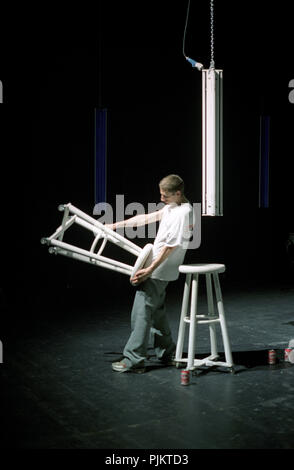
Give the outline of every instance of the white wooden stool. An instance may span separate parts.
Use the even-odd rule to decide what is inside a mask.
[[[180,265],[179,271],[186,274],[180,321],[178,335],[175,361],[178,368],[183,363],[187,363],[187,369],[192,370],[199,366],[218,366],[227,367],[234,373],[234,367],[226,323],[222,297],[218,274],[225,271],[225,265],[221,264],[192,264],[190,265]],[[195,359],[196,341],[196,330],[198,324],[208,324],[210,332],[210,340],[211,354],[203,359]],[[207,301],[208,311],[206,315],[197,313],[198,289],[199,277],[202,273],[206,276]],[[216,323],[220,324],[225,354],[225,362],[217,361],[219,356],[217,347],[216,328]],[[185,334],[185,324],[189,324],[188,358],[183,358],[183,349]],[[212,284],[212,276],[214,284],[217,306],[217,314],[215,314]],[[190,310],[188,313],[189,301],[191,298]]]

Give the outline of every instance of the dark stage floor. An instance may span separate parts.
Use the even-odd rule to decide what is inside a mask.
[[[281,285],[260,287],[236,287],[222,286],[228,326],[236,370],[235,374],[218,370],[202,370],[193,376],[190,386],[180,385],[180,371],[174,367],[163,367],[158,364],[151,350],[146,374],[116,373],[111,371],[111,362],[120,357],[129,333],[129,314],[132,298],[120,300],[118,292],[100,293],[101,299],[94,302],[92,292],[66,290],[52,297],[52,292],[37,292],[31,301],[32,313],[29,319],[21,317],[21,310],[14,319],[10,310],[11,320],[3,338],[3,364],[0,363],[2,419],[2,447],[24,449],[283,449],[294,448],[294,366],[283,362],[283,350],[294,335],[294,290]],[[168,305],[171,325],[176,340],[181,300],[181,284],[175,286],[169,285]],[[199,331],[197,351],[201,354],[209,352],[207,326],[201,325]],[[275,348],[280,359],[274,367],[267,364],[267,350]],[[200,298],[201,309],[205,307],[204,296]],[[88,298],[83,308],[82,295]]]

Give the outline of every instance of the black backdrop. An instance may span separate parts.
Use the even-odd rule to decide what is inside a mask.
[[[201,74],[190,67],[182,55],[182,43],[187,5],[186,1],[165,1],[119,2],[111,0],[60,8],[59,4],[4,13],[0,49],[0,78],[3,82],[4,103],[0,105],[1,129],[1,179],[2,291],[19,292],[32,297],[46,288],[53,291],[65,288],[94,287],[103,297],[103,287],[113,286],[128,292],[130,288],[124,276],[49,255],[46,248],[40,245],[40,237],[50,235],[60,222],[59,204],[70,202],[91,214],[94,204],[94,108],[108,108],[108,202],[114,203],[116,194],[124,194],[126,203],[137,201],[145,205],[159,201],[157,181],[168,173],[178,173],[185,179],[187,197],[193,202],[201,202]],[[259,280],[290,279],[285,244],[289,232],[294,231],[293,212],[293,139],[294,105],[289,102],[289,81],[294,78],[293,39],[293,8],[290,1],[276,4],[263,1],[234,2],[215,0],[215,67],[224,69],[224,217],[202,219],[202,241],[200,249],[188,252],[186,262],[224,262],[227,266],[227,278],[233,280]],[[210,58],[209,1],[192,1],[186,39],[186,53],[208,67]],[[270,208],[258,209],[259,119],[262,114],[271,116],[270,177]]]

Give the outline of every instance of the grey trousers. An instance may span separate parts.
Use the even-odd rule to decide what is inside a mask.
[[[131,334],[123,352],[127,366],[128,368],[142,366],[147,355],[147,350],[151,331],[151,335],[154,348],[158,359],[164,360],[173,354],[176,345],[173,342],[166,312],[165,304],[166,290],[168,282],[149,278],[144,282],[138,286],[131,314]]]

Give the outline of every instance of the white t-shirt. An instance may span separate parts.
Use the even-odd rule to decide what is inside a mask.
[[[185,203],[178,205],[173,203],[164,206],[162,218],[159,227],[158,232],[153,245],[153,253],[152,262],[156,259],[164,246],[171,247],[177,247],[171,253],[152,273],[151,278],[169,281],[176,280],[179,276],[178,268],[183,262],[192,232],[192,228],[194,224],[193,211],[192,207],[189,203]]]

